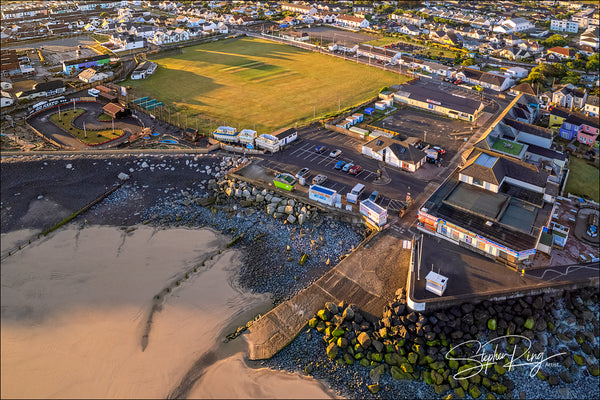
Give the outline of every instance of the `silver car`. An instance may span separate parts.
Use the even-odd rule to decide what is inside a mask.
[[[318,174],[320,175],[315,176],[312,181],[313,184],[318,185],[323,183],[328,179],[326,175]]]

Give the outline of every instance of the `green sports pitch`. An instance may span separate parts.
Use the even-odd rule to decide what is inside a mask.
[[[382,87],[405,82],[408,78],[396,73],[356,63],[351,56],[346,60],[286,45],[254,38],[244,37],[183,48],[180,54],[159,56],[151,60],[158,63],[158,70],[147,80],[125,81],[122,85],[131,86],[136,97],[149,96],[170,106],[172,122],[184,124],[186,119],[189,127],[195,127],[196,118],[200,121],[198,127],[202,130],[208,130],[220,125],[227,125],[242,129],[254,129],[261,133],[267,133],[278,128],[307,123],[315,117],[319,118],[374,97]],[[161,113],[164,120],[168,114],[163,110],[154,110],[155,114]]]

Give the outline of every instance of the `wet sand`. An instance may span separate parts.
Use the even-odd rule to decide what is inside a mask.
[[[218,361],[223,356],[217,352],[190,393],[193,397],[331,397],[318,382],[296,375],[268,370],[253,370],[245,366],[238,339],[228,344],[222,344],[224,330],[269,303],[269,294],[247,294],[237,287],[237,273],[240,267],[240,254],[230,249],[217,256],[216,250],[224,247],[229,239],[208,229],[194,230],[179,228],[159,230],[143,225],[129,233],[119,228],[91,226],[81,230],[73,226],[58,231],[5,259],[1,267],[1,386],[0,393],[3,398],[103,398],[166,398],[197,361],[212,350],[231,345],[225,360]],[[147,349],[142,353],[141,339],[154,296],[195,265],[199,270],[164,297],[161,310],[154,315]],[[216,256],[203,267],[200,262],[212,254]],[[1,239],[11,239],[10,233]]]

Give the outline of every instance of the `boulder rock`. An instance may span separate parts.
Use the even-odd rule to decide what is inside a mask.
[[[344,320],[351,321],[354,319],[354,311],[352,308],[348,307],[346,307],[343,312],[342,316]]]
[[[358,335],[357,339],[360,344],[362,347],[362,348],[366,349],[370,346],[372,342],[370,337],[368,333],[366,332],[362,332]]]
[[[339,312],[339,310],[336,304],[332,302],[327,302],[325,305],[326,309],[332,314],[338,314]]]
[[[338,354],[339,350],[339,348],[335,342],[331,342],[327,348],[327,356],[332,360],[336,358]]]

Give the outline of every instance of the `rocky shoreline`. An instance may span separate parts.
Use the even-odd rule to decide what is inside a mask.
[[[493,303],[486,301],[475,305],[467,303],[438,312],[423,314],[407,309],[404,291],[399,289],[397,298],[384,309],[382,318],[371,322],[364,320],[360,311],[353,305],[327,303],[309,322],[309,327],[277,355],[261,364],[272,368],[305,373],[327,382],[340,396],[368,398],[572,398],[593,399],[599,396],[598,358],[599,353],[598,293],[594,287],[553,296],[549,295],[530,296]],[[484,353],[498,355],[486,369],[467,371],[471,367],[478,367]],[[527,357],[532,357],[532,362],[540,362],[539,371],[531,366],[506,367],[511,357],[515,366],[525,362]],[[480,350],[479,345],[489,341],[493,343]],[[474,345],[461,345],[472,340]]]

